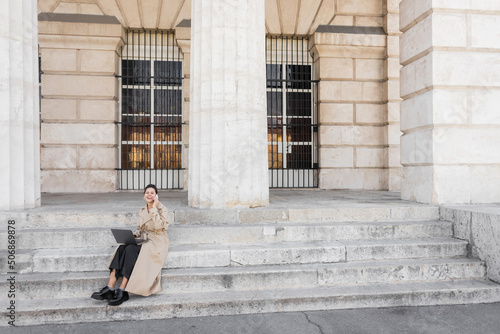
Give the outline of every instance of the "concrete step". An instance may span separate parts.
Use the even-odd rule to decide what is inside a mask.
[[[385,222],[348,222],[326,223],[278,223],[256,224],[204,225],[174,225],[169,228],[168,235],[172,246],[184,244],[225,244],[295,242],[326,241],[357,239],[402,239],[440,237],[452,237],[452,223],[441,221],[415,221],[393,222],[383,221]],[[90,228],[42,229],[28,229],[17,231],[16,249],[82,248],[92,248],[107,247],[116,243],[110,231],[110,227],[88,227]],[[7,242],[7,236],[0,233],[0,249],[7,249],[1,244]],[[133,226],[127,227],[136,230]]]
[[[202,292],[235,290],[239,291],[250,290],[275,289],[323,286],[336,286],[360,284],[370,284],[406,282],[411,281],[444,281],[464,279],[476,279],[485,278],[485,267],[482,261],[464,258],[445,258],[443,259],[420,259],[375,261],[344,263],[267,266],[176,269],[164,269],[162,275],[162,293],[167,294],[186,292]],[[17,296],[22,299],[32,299],[79,297],[88,297],[92,291],[96,291],[106,284],[110,271],[98,271],[100,272],[41,273],[18,275],[16,279],[17,289]],[[7,291],[7,276],[0,276],[0,289]]]
[[[221,267],[251,265],[297,264],[314,263],[332,263],[341,262],[392,259],[427,258],[458,257],[467,255],[467,242],[450,238],[421,238],[415,239],[350,240],[327,242],[251,244],[219,245],[183,245],[170,247],[164,268],[186,268]],[[58,272],[99,271],[106,267],[116,246],[103,248],[47,249],[28,251],[18,251],[19,257],[28,253],[33,255],[26,257],[28,263],[16,263],[21,268],[28,268],[22,273],[31,272]],[[2,262],[0,268],[3,274],[7,272],[6,263]]]
[[[190,317],[281,312],[384,307],[465,304],[500,302],[500,285],[484,280],[466,280],[464,281],[432,282],[413,282],[332,287],[297,288],[253,291],[238,291],[168,294],[162,294],[145,297],[131,295],[130,300],[117,307],[108,306],[106,302],[94,300],[88,297],[57,299],[17,300],[17,325],[54,324],[105,321],[159,319],[178,317]],[[7,322],[3,321],[0,326],[8,326]]]
[[[346,261],[359,261],[374,260],[395,259],[418,258],[433,258],[440,257],[467,256],[467,242],[461,240],[449,238],[432,238],[426,239],[370,240],[361,240],[363,241],[350,240],[342,241],[346,248]]]
[[[332,202],[330,207],[310,205],[306,208],[288,203],[283,207],[276,207],[244,209],[208,210],[195,209],[186,207],[180,208],[175,208],[169,212],[169,217],[172,224],[184,225],[217,224],[277,223],[282,222],[305,222],[384,221],[419,220],[439,220],[439,207],[409,203],[389,203],[340,203]],[[134,225],[137,220],[137,214],[141,206],[140,202],[134,207],[116,208],[116,203],[110,202],[109,206],[99,206],[94,210],[90,210],[86,207],[60,206],[44,207],[26,212],[0,212],[0,216],[4,221],[13,220],[22,223],[22,228],[68,228],[83,227],[118,226],[123,227]]]

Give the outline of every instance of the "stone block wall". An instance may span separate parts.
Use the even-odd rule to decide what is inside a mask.
[[[365,0],[361,3],[357,1],[347,0],[337,0],[335,3],[335,16],[330,25],[338,25],[362,27],[384,27],[384,10],[385,0]]]
[[[500,34],[500,3],[496,1],[417,1],[402,0],[401,5],[400,26],[404,33],[401,38],[401,63],[404,67],[401,73],[401,94],[404,99],[401,108],[401,128],[404,133],[401,144],[401,159],[404,166],[403,177],[402,198],[425,203],[479,203],[498,202],[500,198],[500,151],[497,146],[500,141],[500,61],[500,46],[498,42]]]
[[[275,13],[282,32],[303,34],[324,23],[358,30],[338,33],[322,32],[315,34],[315,77],[321,80],[319,87],[320,133],[320,187],[327,189],[370,189],[399,191],[400,185],[399,144],[399,73],[398,20],[399,0],[367,0],[362,4],[349,0],[330,0],[314,3],[305,7],[297,1],[279,2],[281,10]],[[119,24],[99,23],[99,19],[113,17],[123,25],[153,27],[154,23],[144,11],[146,6],[149,13],[153,8],[147,0],[142,3],[142,21],[135,22],[137,18],[129,4],[117,11],[102,2],[87,5],[81,1],[63,1],[58,4],[43,0],[38,8],[67,16],[65,20],[42,20],[40,33],[43,74],[42,127],[42,187],[44,192],[95,191],[112,191],[118,188],[114,168],[118,166],[118,128],[113,124],[118,118],[118,83],[114,76],[118,71],[117,45],[121,43]],[[190,77],[190,23],[186,20],[175,24],[176,40],[183,54],[183,98],[183,168],[188,168],[189,132]],[[71,15],[96,14],[87,16],[94,23],[70,19]],[[369,32],[374,27],[385,30],[385,35]],[[276,3],[267,0],[266,17],[272,16],[268,7]],[[155,24],[161,23],[165,14],[163,10]],[[267,20],[267,29],[271,29],[271,20]]]
[[[454,237],[460,239],[467,241],[469,244],[469,256],[478,258],[486,263],[487,267],[487,274],[488,278],[500,284],[500,244],[498,241],[500,238],[500,209],[490,206],[470,205],[468,206],[444,206],[440,208],[440,216],[441,220],[451,221],[454,225]]]
[[[39,18],[39,39],[42,75],[41,126],[41,192],[104,192],[116,190],[117,145],[118,95],[118,80],[119,48],[123,41],[123,28],[114,17],[76,14],[56,14],[40,13]]]
[[[319,91],[317,105],[319,109],[319,157],[320,175],[319,186],[323,189],[353,189],[384,190],[388,188],[387,152],[386,79],[385,69],[386,55],[386,36],[382,28],[320,26],[310,41],[310,49],[314,59],[315,79],[320,80],[318,87]]]

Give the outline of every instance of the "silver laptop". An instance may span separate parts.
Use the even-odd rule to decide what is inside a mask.
[[[111,229],[117,243],[124,244],[140,245],[146,241],[142,239],[136,238],[131,230],[121,229]]]

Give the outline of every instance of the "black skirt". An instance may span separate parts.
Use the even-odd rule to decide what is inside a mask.
[[[116,269],[115,276],[117,279],[122,276],[129,279],[138,257],[142,245],[120,245],[117,250],[114,257],[111,262],[109,268],[111,273],[112,269]]]

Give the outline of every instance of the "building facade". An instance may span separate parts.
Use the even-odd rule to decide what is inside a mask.
[[[402,198],[425,203],[471,203],[500,201],[500,109],[500,43],[500,5],[497,1],[405,0],[265,0],[254,6],[249,1],[129,0],[38,0],[34,25],[38,40],[40,107],[39,142],[32,140],[40,150],[34,161],[25,160],[26,166],[35,165],[34,192],[104,192],[139,189],[152,182],[164,189],[200,189],[214,194],[232,184],[251,184],[260,195],[270,187],[401,191]],[[215,126],[230,121],[238,126],[226,129]],[[15,170],[15,157],[8,159],[6,169]],[[234,120],[228,108],[241,111]],[[244,15],[242,8],[262,21]],[[196,180],[210,179],[210,187]],[[235,92],[227,82],[237,82]],[[221,160],[223,165],[206,163]]]

